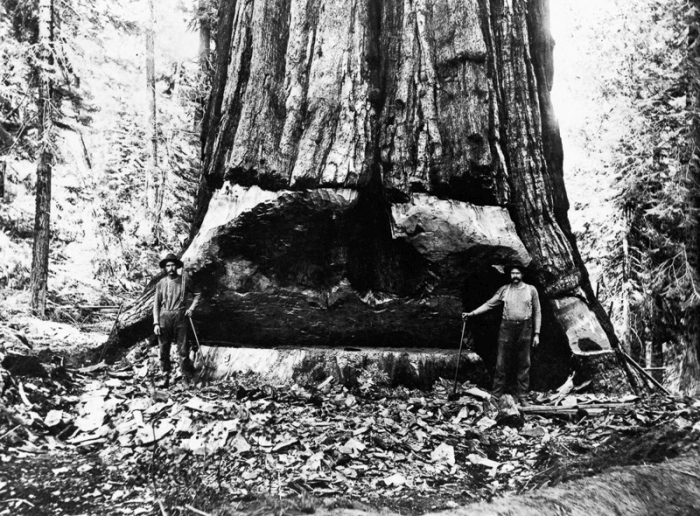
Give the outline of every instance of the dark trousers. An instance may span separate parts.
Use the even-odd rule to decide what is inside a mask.
[[[499,397],[504,394],[508,369],[516,360],[517,372],[517,394],[521,396],[527,393],[529,386],[530,352],[532,340],[532,320],[516,321],[502,320],[498,337],[498,355],[493,386],[493,394]]]
[[[161,333],[159,336],[159,342],[161,366],[162,371],[166,373],[170,372],[172,368],[170,357],[172,343],[175,343],[181,362],[181,368],[183,375],[191,375],[193,371],[193,367],[189,358],[189,347],[187,337],[187,321],[183,311],[161,311],[159,324]]]

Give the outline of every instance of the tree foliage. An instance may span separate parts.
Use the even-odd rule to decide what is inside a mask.
[[[628,221],[630,251],[627,266],[629,273],[625,287],[630,300],[630,340],[633,352],[647,362],[648,367],[664,365],[665,358],[671,363],[671,375],[677,378],[697,371],[679,371],[679,361],[689,348],[693,355],[697,353],[685,330],[689,315],[700,306],[697,270],[690,261],[689,236],[697,227],[697,213],[691,201],[697,186],[691,182],[689,172],[692,112],[688,108],[687,88],[689,81],[697,81],[698,67],[689,65],[687,58],[687,29],[691,14],[685,2],[664,2],[655,0],[649,2],[642,31],[634,44],[635,53],[628,56],[627,71],[616,86],[624,89],[635,102],[636,112],[628,131],[617,147],[618,158],[614,165],[621,184],[620,205]]]
[[[142,52],[145,20],[142,2],[127,0],[104,2],[55,0],[59,27],[55,52],[57,93],[61,108],[58,127],[57,164],[55,181],[52,260],[58,260],[57,269],[70,269],[69,260],[89,254],[92,274],[106,285],[130,289],[139,288],[164,250],[178,251],[187,234],[198,174],[199,137],[194,128],[194,112],[205,92],[195,53],[186,51],[187,38],[181,37],[189,20],[196,20],[195,6],[157,2],[156,48],[158,65],[156,71],[159,112],[158,142],[166,178],[157,244],[145,247],[136,238],[143,199],[147,136],[144,106],[139,102],[146,85]],[[23,172],[37,156],[36,107],[36,81],[32,74],[36,35],[36,1],[0,0],[0,65],[0,126],[11,141],[6,147],[0,138],[0,159],[9,162],[7,203],[0,204],[0,227],[10,230],[17,225],[16,216],[31,209],[24,200],[26,189],[34,180]],[[22,230],[10,235],[21,248],[32,233]]]

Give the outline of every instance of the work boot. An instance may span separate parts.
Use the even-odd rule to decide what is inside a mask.
[[[192,380],[196,372],[194,366],[189,358],[190,357],[182,357],[180,365],[180,370],[182,378],[184,385],[189,386],[192,382]]]
[[[182,357],[180,364],[180,371],[183,376],[188,376],[192,377],[195,373],[195,369],[193,364],[189,357]]]
[[[159,388],[165,389],[169,388],[170,384],[170,376],[169,374],[165,374],[162,379],[156,386]]]

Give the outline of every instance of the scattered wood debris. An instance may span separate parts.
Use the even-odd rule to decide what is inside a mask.
[[[488,498],[499,492],[532,489],[548,481],[543,472],[568,458],[593,451],[612,437],[670,423],[687,432],[700,432],[700,403],[667,397],[644,401],[632,396],[615,399],[575,388],[571,381],[554,393],[536,393],[531,396],[532,405],[519,409],[508,395],[499,401],[472,385],[462,385],[459,398],[450,402],[451,384],[446,380],[429,392],[376,388],[362,395],[328,379],[317,385],[266,386],[250,378],[211,385],[188,387],[178,383],[169,390],[153,389],[148,367],[125,365],[114,367],[102,364],[69,371],[57,364],[48,367],[46,376],[20,377],[0,368],[3,409],[0,405],[0,460],[5,461],[74,450],[94,454],[108,464],[117,464],[122,484],[154,485],[165,491],[178,487],[179,506],[191,502],[195,490],[202,486],[226,492],[229,499],[245,501],[260,495],[330,497],[343,495],[367,503],[418,496],[460,500]],[[111,503],[133,503],[129,490],[110,490]],[[133,497],[155,504],[157,494],[132,491]],[[198,483],[187,482],[195,476]]]

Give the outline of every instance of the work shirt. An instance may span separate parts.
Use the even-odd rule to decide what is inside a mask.
[[[482,313],[504,304],[503,316],[503,320],[516,321],[532,320],[535,335],[540,333],[541,319],[541,313],[539,299],[537,291],[534,286],[524,283],[517,287],[511,283],[500,288],[493,297],[471,313],[475,314]]]
[[[192,302],[193,309],[199,301],[201,296],[200,292],[192,287],[190,282],[185,279],[180,275],[173,279],[167,276],[163,278],[157,283],[155,293],[153,311],[154,324],[159,324],[161,312],[178,311],[184,312],[186,309],[187,296],[191,294],[195,297]]]

